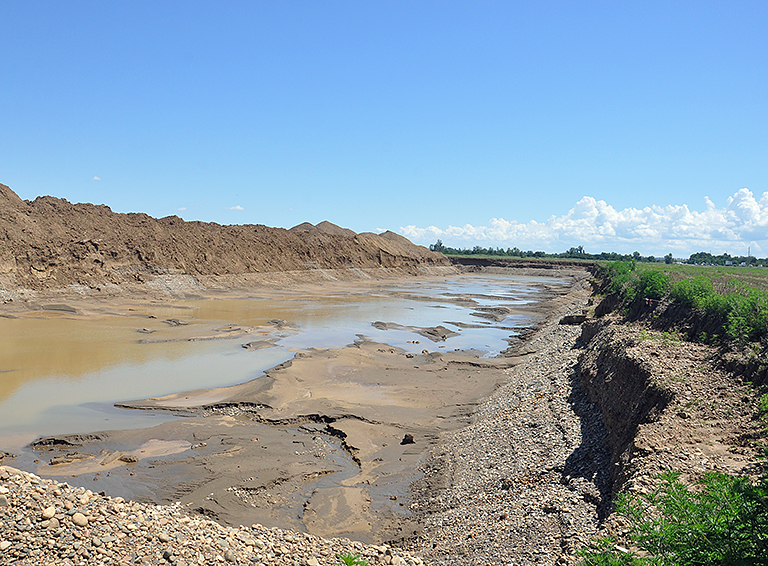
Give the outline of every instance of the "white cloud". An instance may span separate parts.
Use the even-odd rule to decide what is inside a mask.
[[[103,179],[99,178],[101,177],[95,176],[91,179],[94,181],[100,181]]]
[[[176,210],[181,211],[185,211],[188,209],[185,207],[180,207]]]
[[[649,206],[641,209],[633,208],[617,210],[604,201],[586,195],[566,214],[559,217],[553,216],[543,222],[531,221],[524,223],[496,218],[490,220],[486,226],[465,225],[461,227],[450,226],[446,228],[406,226],[400,229],[400,233],[420,244],[434,243],[439,237],[447,245],[457,247],[471,247],[475,245],[529,249],[539,249],[552,252],[563,251],[572,246],[582,245],[590,252],[615,251],[624,253],[636,250],[644,254],[661,254],[670,252],[688,255],[696,251],[728,252],[734,254],[745,254],[750,246],[753,254],[768,249],[768,191],[758,199],[745,187],[727,199],[726,207],[718,208],[709,197],[704,197],[704,211],[692,210],[686,205]]]
[[[230,210],[236,210],[240,211],[245,210],[242,206],[238,205],[230,207],[227,208]]]

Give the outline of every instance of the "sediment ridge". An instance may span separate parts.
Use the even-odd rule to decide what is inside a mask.
[[[388,270],[399,276],[427,273],[431,269],[455,272],[447,259],[392,232],[359,234],[326,222],[301,224],[289,230],[258,225],[222,225],[197,221],[187,222],[175,216],[157,219],[141,213],[115,213],[107,205],[73,204],[61,198],[43,196],[31,201],[22,200],[7,186],[0,184],[0,299],[10,299],[19,290],[39,291],[68,288],[83,291],[118,292],[122,286],[167,289],[193,293],[201,278],[223,278],[222,286],[235,285],[254,275],[260,284],[270,280],[265,274],[305,273],[314,272],[329,279],[339,272],[342,277],[365,278]]]

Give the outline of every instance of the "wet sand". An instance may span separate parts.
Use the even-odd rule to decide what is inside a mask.
[[[495,358],[481,358],[478,352],[447,352],[425,339],[423,353],[415,354],[361,337],[352,346],[336,349],[311,349],[266,372],[266,376],[236,386],[192,391],[119,404],[137,410],[174,412],[185,417],[150,428],[48,438],[37,444],[39,476],[60,478],[121,497],[157,502],[180,501],[189,509],[230,525],[258,523],[305,531],[327,537],[342,536],[375,543],[413,536],[421,530],[410,510],[411,485],[419,478],[418,466],[444,433],[468,425],[475,407],[508,379],[508,372],[526,353],[525,341],[514,344],[506,354]],[[569,287],[552,285],[533,311],[540,325],[555,306],[567,303]],[[82,457],[69,463],[50,465],[51,459],[68,454]],[[575,279],[583,279],[584,273],[571,273]],[[426,329],[439,336],[440,329]]]

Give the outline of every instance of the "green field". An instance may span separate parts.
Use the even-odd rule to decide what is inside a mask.
[[[638,264],[638,269],[659,271],[668,274],[672,283],[685,279],[690,279],[697,276],[707,277],[712,281],[716,290],[723,293],[735,286],[739,287],[743,285],[768,292],[768,267],[708,266],[700,266],[685,264],[646,263]],[[607,265],[611,262],[595,262],[601,265]]]

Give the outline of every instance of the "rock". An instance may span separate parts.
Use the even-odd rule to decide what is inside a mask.
[[[104,466],[109,464],[113,462],[122,456],[121,452],[117,451],[115,451],[106,456],[100,463],[100,465]]]
[[[409,433],[406,433],[400,443],[401,445],[414,444],[415,442],[413,435]]]
[[[119,459],[121,461],[125,463],[137,463],[139,460],[139,458],[133,455],[121,455]]]
[[[179,503],[167,506],[149,505],[96,495],[86,490],[38,478],[24,472],[19,472],[0,466],[0,486],[6,493],[2,494],[14,504],[13,515],[0,508],[0,564],[114,564],[118,566],[137,564],[168,564],[176,566],[190,566],[204,562],[212,564],[286,564],[314,566],[337,563],[334,558],[338,554],[372,557],[371,564],[380,563],[381,547],[369,546],[339,538],[329,540],[309,535],[255,525],[237,529],[223,526],[205,518],[187,516],[185,507]],[[406,563],[412,566],[420,563],[412,555],[402,553]],[[44,512],[46,517],[53,512],[53,517],[41,521]],[[71,509],[65,514],[63,509],[66,505]]]
[[[7,496],[3,494],[0,494],[0,507],[5,507],[9,505],[9,502]]]
[[[564,325],[579,325],[586,321],[586,315],[582,314],[578,315],[566,315],[560,320],[559,324]]]
[[[43,511],[41,516],[43,520],[49,520],[53,518],[56,513],[56,508],[53,506],[49,506]]]

